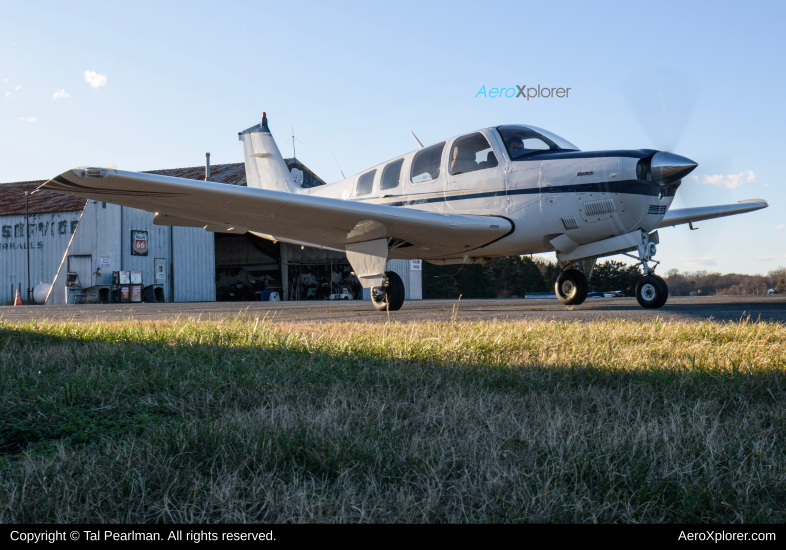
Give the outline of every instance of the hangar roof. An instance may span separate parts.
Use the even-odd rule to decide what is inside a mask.
[[[29,210],[30,214],[82,210],[87,200],[61,194],[42,191],[29,196]],[[16,215],[25,213],[25,191],[32,192],[47,180],[38,180],[36,181],[19,182],[0,184],[0,215]]]
[[[29,199],[29,214],[42,213],[72,211],[82,210],[87,200],[47,191],[40,191],[31,195]],[[0,215],[17,215],[25,213],[25,191],[32,192],[48,180],[36,180],[23,182],[4,183],[0,184]],[[211,164],[210,181],[235,185],[246,186],[245,163]],[[204,180],[205,172],[205,166],[191,167],[145,171],[149,173],[198,180]],[[314,187],[326,183],[295,158],[284,159],[289,169],[297,168],[304,172],[303,187]]]

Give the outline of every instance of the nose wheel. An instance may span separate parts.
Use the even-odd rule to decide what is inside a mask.
[[[577,269],[568,269],[560,273],[555,284],[555,292],[560,302],[566,305],[578,305],[584,302],[588,293],[588,282],[585,274]]]
[[[638,303],[643,307],[656,309],[662,307],[666,302],[668,298],[668,288],[666,282],[661,278],[653,274],[650,274],[641,279],[636,286],[635,292]]]
[[[665,281],[654,273],[655,266],[660,263],[653,259],[657,249],[656,245],[659,241],[657,235],[657,231],[648,235],[642,231],[642,242],[638,247],[638,258],[627,253],[623,254],[634,259],[639,260],[637,265],[641,265],[645,275],[637,284],[635,289],[635,293],[638,303],[643,307],[649,309],[654,309],[661,308],[666,302],[668,298],[668,287]]]

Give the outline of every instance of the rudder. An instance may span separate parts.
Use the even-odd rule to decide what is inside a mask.
[[[265,112],[263,113],[262,122],[238,133],[239,140],[243,142],[247,187],[259,188],[292,193],[302,193],[306,191],[295,183],[269,129]]]

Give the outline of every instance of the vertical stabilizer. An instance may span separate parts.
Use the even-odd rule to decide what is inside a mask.
[[[268,127],[266,113],[263,113],[262,122],[239,133],[239,138],[243,143],[247,183],[248,187],[267,189],[284,192],[301,193],[307,192],[295,183]]]

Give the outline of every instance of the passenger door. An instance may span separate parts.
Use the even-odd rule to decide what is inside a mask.
[[[493,214],[500,215],[505,213],[506,199],[504,160],[494,140],[486,129],[455,138],[447,149],[447,155],[444,163],[445,173],[443,197],[448,210],[478,214]]]

